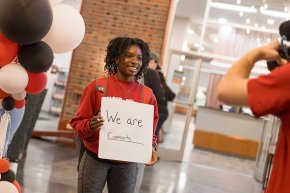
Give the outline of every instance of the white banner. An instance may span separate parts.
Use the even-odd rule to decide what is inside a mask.
[[[152,149],[154,106],[135,102],[130,100],[123,100],[119,98],[103,97],[101,107],[101,114],[105,121],[103,126],[100,131],[99,150],[98,154],[99,158],[132,162],[144,163],[148,163],[151,159]]]

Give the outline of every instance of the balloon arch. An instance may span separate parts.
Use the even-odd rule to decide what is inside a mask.
[[[10,168],[9,160],[5,157],[7,152],[7,148],[23,117],[25,105],[25,99],[27,94],[37,94],[45,89],[47,81],[46,73],[52,65],[54,58],[54,53],[64,53],[72,50],[80,44],[85,34],[85,25],[82,17],[77,10],[67,5],[59,3],[53,4],[48,0],[0,0],[0,190],[4,193],[21,193],[21,188],[15,178],[15,173]]]

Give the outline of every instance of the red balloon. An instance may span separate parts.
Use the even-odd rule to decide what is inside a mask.
[[[4,158],[2,159],[0,159],[0,175],[2,173],[6,173],[9,169],[10,168],[10,164],[8,160]]]
[[[17,188],[18,192],[19,193],[21,193],[21,187],[17,181],[15,180],[12,184]]]
[[[7,93],[0,89],[0,99],[3,99],[11,95]]]
[[[24,107],[26,103],[26,100],[24,99],[22,100],[15,100],[15,108],[20,109]]]
[[[46,86],[47,82],[47,78],[46,73],[35,73],[27,72],[29,77],[28,83],[26,88],[25,89],[27,93],[32,94],[37,94],[44,90],[44,89]]]
[[[1,33],[0,34],[0,67],[2,67],[7,64],[11,63],[16,57],[18,52],[18,44],[14,42],[13,42],[7,38]]]

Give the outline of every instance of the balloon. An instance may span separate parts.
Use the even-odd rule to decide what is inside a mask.
[[[9,94],[0,89],[0,99],[3,99],[9,96]]]
[[[35,73],[45,72],[49,69],[53,62],[54,55],[52,50],[49,46],[49,45],[44,42],[41,41],[34,44],[28,45],[24,45],[19,48],[18,58],[20,63],[27,71]]]
[[[21,193],[21,188],[18,182],[15,180],[12,184],[17,188],[18,192],[19,193]]]
[[[16,108],[10,111],[9,112],[11,121],[9,125],[7,130],[5,143],[4,148],[4,155],[6,155],[8,149],[8,145],[11,143],[12,139],[20,124],[23,118],[25,110],[25,106],[24,108],[18,109],[16,109]],[[5,112],[5,110],[4,109],[0,109],[0,118]],[[1,193],[1,190],[0,192]]]
[[[16,187],[11,183],[6,181],[0,181],[0,187],[1,193],[18,193],[18,191]]]
[[[53,6],[57,4],[61,3],[65,0],[50,0],[50,1],[52,5]]]
[[[8,171],[10,167],[10,163],[9,162],[7,159],[3,158],[4,159],[0,159],[0,174],[3,173],[7,172]]]
[[[24,99],[22,100],[15,100],[15,108],[20,109],[24,107],[26,103],[26,100]]]
[[[15,181],[16,177],[15,173],[13,173],[15,172],[9,169],[7,172],[1,174],[1,178],[0,181],[7,181],[13,183]]]
[[[64,53],[72,50],[78,46],[81,42],[84,36],[85,32],[85,26],[84,21],[82,17],[77,10],[67,5],[63,4],[59,4],[53,7],[53,22],[49,32],[43,39],[44,42],[48,43],[51,47],[54,53]]]
[[[22,92],[15,94],[13,94],[11,95],[13,99],[17,100],[21,100],[25,99],[26,95],[26,91],[24,89]],[[1,95],[0,93],[0,97],[1,99]]]
[[[18,50],[18,44],[14,42],[13,42],[8,39],[1,33],[0,34],[0,67],[1,67],[12,62],[16,57]]]
[[[7,93],[14,94],[19,93],[24,90],[27,85],[28,81],[28,75],[25,69],[20,65],[15,63],[10,63],[12,64],[6,65],[0,69],[0,87],[3,91]]]
[[[33,94],[37,94],[44,90],[45,87],[47,82],[47,78],[46,73],[32,73],[28,72],[29,80],[26,88],[25,89],[27,93]]]
[[[7,98],[3,99],[2,104],[3,109],[7,110],[5,111],[10,111],[15,108],[15,101],[12,97],[8,96],[10,97],[5,97]]]
[[[27,44],[31,44],[35,43],[39,41],[46,35],[49,30],[51,26],[53,17],[51,8],[49,0],[4,0],[0,0],[0,28],[2,32],[6,37],[15,42],[26,45]]]

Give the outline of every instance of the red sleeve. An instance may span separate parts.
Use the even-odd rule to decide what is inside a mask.
[[[89,137],[95,132],[90,129],[89,121],[93,116],[96,111],[96,87],[95,89],[96,84],[96,80],[94,80],[86,86],[83,92],[81,100],[78,108],[77,115],[70,121],[70,125],[71,125],[78,135],[80,137],[84,139]]]
[[[153,127],[153,144],[157,145],[157,136],[155,134],[156,127],[159,119],[158,111],[158,107],[156,98],[152,92],[150,103],[150,104],[154,106],[154,112]]]
[[[258,77],[259,78],[252,79],[248,81],[248,103],[254,115],[258,117],[269,114],[277,115],[281,115],[287,110],[289,110],[290,98],[290,64],[285,64],[285,65],[274,70],[270,74]]]

